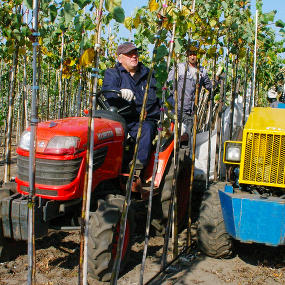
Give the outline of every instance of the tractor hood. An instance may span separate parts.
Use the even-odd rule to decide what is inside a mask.
[[[38,153],[61,154],[72,154],[77,152],[86,150],[87,146],[88,128],[88,117],[73,117],[71,118],[67,118],[39,123],[37,129],[36,141],[37,139],[36,152]],[[112,120],[101,118],[94,118],[94,144],[95,146],[101,143],[114,140],[124,140],[124,129],[120,123]],[[22,146],[20,141],[19,147],[21,150]],[[29,127],[26,131],[30,131]]]
[[[250,131],[254,131],[266,133],[285,132],[285,109],[271,108],[255,107],[249,116],[246,124],[244,129]]]

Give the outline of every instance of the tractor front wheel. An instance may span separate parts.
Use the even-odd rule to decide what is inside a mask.
[[[198,243],[201,250],[207,255],[211,257],[218,258],[228,258],[232,256],[233,242],[230,236],[227,232],[225,227],[224,222],[220,201],[218,191],[220,189],[224,189],[226,183],[222,182],[217,182],[219,183],[212,184],[209,189],[204,194],[203,200],[200,208],[200,212],[198,220],[198,230],[197,228]]]
[[[116,255],[120,226],[121,213],[122,213],[125,197],[120,195],[108,195],[105,200],[100,199],[98,202],[98,207],[96,211],[90,214],[90,220],[88,244],[88,271],[91,277],[101,281],[109,281],[111,278],[112,270]],[[131,209],[129,209],[123,246],[120,270],[122,272],[126,264],[130,250],[131,242],[131,234],[133,230],[133,223]]]

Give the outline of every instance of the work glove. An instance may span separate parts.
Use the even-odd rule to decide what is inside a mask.
[[[130,102],[131,101],[134,99],[135,101],[135,97],[133,91],[129,89],[122,89],[120,90],[121,92],[121,97],[126,100]]]

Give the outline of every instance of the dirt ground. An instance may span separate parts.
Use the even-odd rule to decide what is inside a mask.
[[[147,284],[202,284],[206,285],[219,284],[253,284],[257,285],[266,284],[285,284],[285,247],[274,248],[261,245],[248,245],[236,243],[236,252],[233,258],[216,260],[205,256],[194,246],[188,254],[181,257],[168,268],[166,273],[158,275],[156,278],[152,279],[159,271],[161,253],[162,255],[163,238],[159,237],[152,237],[150,241],[145,269],[144,282],[152,281]],[[79,231],[68,232],[51,230],[48,236],[36,241],[36,285],[70,285],[77,284],[77,276],[79,257]],[[11,255],[10,259],[0,264],[0,285],[26,284],[28,263],[27,256],[27,248],[26,243],[11,241],[9,245]],[[144,238],[141,234],[134,237],[130,258],[125,270],[118,280],[118,284],[126,284],[132,285],[139,284],[139,279],[144,242]],[[185,243],[185,231],[180,236],[179,241],[181,251]],[[89,285],[98,284],[106,284],[95,280],[89,280]],[[15,176],[15,163],[12,168],[12,176]],[[172,254],[170,249],[167,259],[171,260]],[[0,172],[3,177],[3,163],[0,167]]]

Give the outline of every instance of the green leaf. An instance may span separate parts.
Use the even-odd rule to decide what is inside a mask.
[[[281,20],[280,19],[276,21],[275,24],[276,27],[283,28],[285,27],[285,23]]]
[[[26,7],[31,10],[32,8],[33,10],[33,0],[24,0],[23,2]]]
[[[160,45],[157,49],[156,54],[156,58],[155,56],[156,61],[158,61],[164,57],[164,56],[168,55],[168,51],[165,45]]]
[[[209,23],[212,28],[216,26],[217,23],[215,19],[210,20],[210,23]]]
[[[90,4],[91,1],[89,0],[74,0],[74,3],[78,4],[78,5],[82,10],[86,5]]]
[[[114,8],[116,7],[120,7],[121,5],[121,0],[106,0],[105,3],[105,7],[107,11],[112,12],[113,12]]]
[[[125,14],[123,8],[119,7],[115,7],[113,10],[113,17],[117,22],[122,23],[123,23],[125,18]]]
[[[67,3],[64,5],[64,9],[63,11],[65,19],[65,24],[67,25],[72,21],[75,16],[76,12],[73,5],[70,4],[72,3]]]
[[[233,31],[234,30],[237,30],[238,28],[238,24],[236,23],[232,23],[231,27]]]
[[[54,5],[50,5],[49,8],[49,13],[50,19],[52,23],[54,22],[57,16],[57,9],[55,5],[53,4]]]
[[[21,40],[21,34],[19,30],[18,29],[14,29],[13,31],[13,35],[16,40],[19,41]]]
[[[221,5],[223,6],[224,10],[227,10],[228,8],[228,4],[224,1],[222,1]]]
[[[89,18],[87,19],[86,19],[84,23],[85,25],[85,30],[92,30],[96,27],[95,26],[90,18]]]

